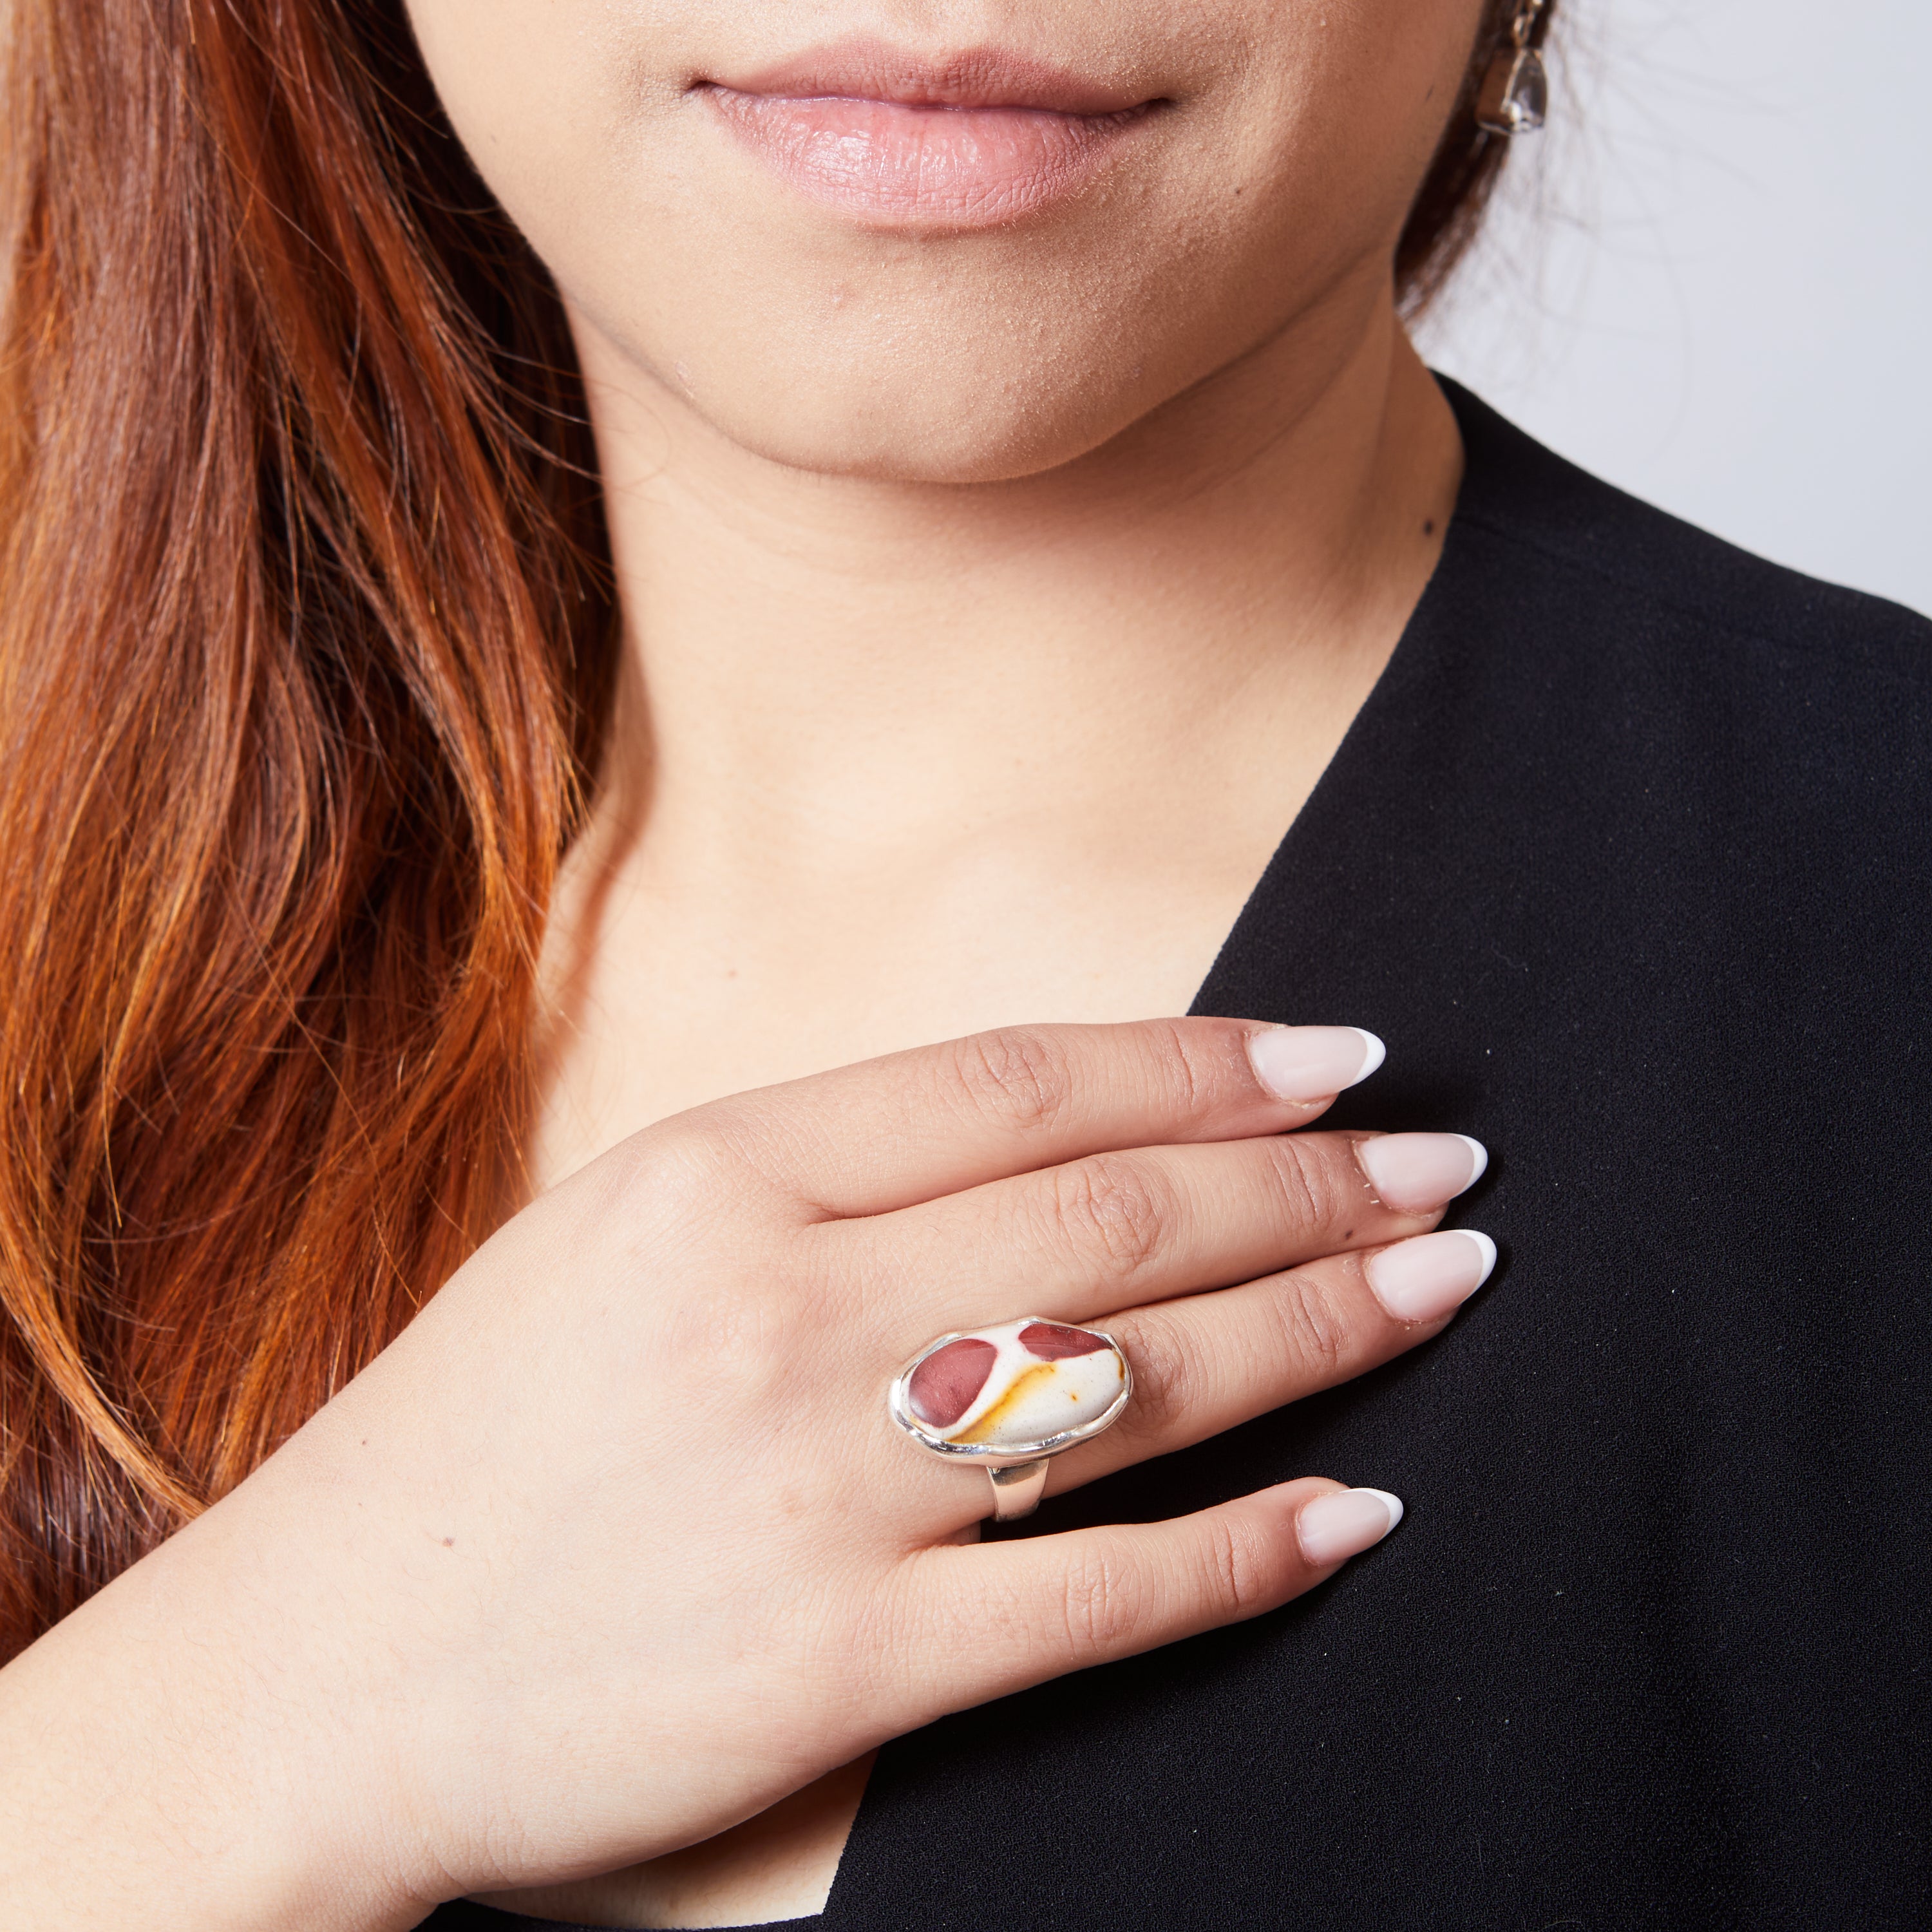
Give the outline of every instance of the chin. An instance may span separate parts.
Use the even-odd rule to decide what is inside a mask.
[[[799,470],[826,476],[902,484],[970,485],[1007,482],[1063,467],[1106,442],[1132,418],[1130,410],[1101,418],[1088,408],[1059,416],[1022,406],[995,412],[977,407],[949,412],[923,400],[896,406],[867,398],[852,400],[842,410],[835,401],[806,412],[776,412],[742,425],[712,420],[713,427],[758,456]]]
[[[1138,361],[1120,368],[1086,346],[1030,352],[1027,364],[955,352],[948,367],[939,357],[893,352],[872,356],[738,357],[719,344],[710,356],[637,356],[629,358],[665,401],[692,414],[711,432],[753,455],[807,473],[900,483],[964,485],[1009,482],[1058,469],[1105,445],[1164,399]],[[1054,370],[1079,370],[1077,384],[1044,379]]]

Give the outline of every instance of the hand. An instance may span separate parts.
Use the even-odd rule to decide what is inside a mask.
[[[1048,1493],[1189,1443],[1370,1368],[1435,1334],[1488,1270],[1481,1238],[1424,1232],[1480,1168],[1480,1150],[1454,1136],[1294,1134],[1370,1064],[1362,1035],[1206,1020],[995,1034],[873,1062],[699,1108],[634,1136],[520,1213],[465,1266],[395,1343],[234,1493],[63,1624],[7,1672],[0,1758],[33,1731],[51,1775],[29,1799],[0,1774],[0,1801],[44,1846],[85,1802],[127,1852],[121,1898],[100,1843],[76,1848],[64,1895],[40,1866],[22,1895],[65,1902],[18,1927],[105,1925],[139,1896],[146,1926],[409,1927],[441,1898],[585,1876],[706,1838],[898,1733],[957,1708],[1272,1608],[1318,1582],[1390,1526],[1378,1494],[1308,1478],[1172,1522],[978,1544],[986,1475],[919,1454],[890,1424],[884,1398],[891,1376],[934,1335],[1028,1314],[1106,1327],[1133,1364],[1134,1400],[1114,1429],[1054,1462]],[[56,1710],[69,1736],[116,1717],[106,1764],[45,1742]]]

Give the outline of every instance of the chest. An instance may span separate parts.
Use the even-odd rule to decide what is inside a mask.
[[[1103,1023],[1186,1011],[1214,962],[1293,808],[1289,800],[1204,837],[1161,847],[1144,840],[1038,841],[836,874],[741,872],[704,882],[642,872],[577,898],[553,943],[536,1171],[554,1179],[651,1122],[716,1098],[934,1041],[1012,1024]]]

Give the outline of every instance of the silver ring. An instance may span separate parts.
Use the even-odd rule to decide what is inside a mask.
[[[998,1326],[941,1335],[910,1360],[891,1384],[888,1406],[894,1422],[919,1446],[934,1455],[982,1466],[991,1478],[995,1520],[1010,1521],[1030,1514],[1040,1504],[1050,1457],[1099,1435],[1120,1417],[1132,1394],[1132,1370],[1117,1342],[1101,1331],[1026,1316]]]

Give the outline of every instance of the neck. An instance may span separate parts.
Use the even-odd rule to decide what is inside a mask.
[[[547,940],[544,1108],[535,1172],[560,1174],[628,1131],[698,1100],[907,1046],[1016,1021],[1120,1019],[1184,1010],[1252,886],[1380,673],[1435,561],[1460,476],[1454,417],[1397,327],[1385,288],[1330,308],[1081,459],[1038,476],[953,486],[800,472],[721,440],[688,405],[579,325],[602,449],[627,634],[626,672],[593,818],[565,869]]]
[[[1322,692],[1355,684],[1364,651],[1376,672],[1432,564],[1455,490],[1460,455],[1450,412],[1398,326],[1384,290],[1344,286],[1320,310],[1100,448],[1044,475],[953,485],[802,472],[724,440],[677,393],[634,365],[580,317],[578,329],[596,416],[626,632],[626,674],[604,773],[605,813],[634,832],[730,845],[748,836],[813,868],[918,845],[1020,808],[1117,820],[1120,799],[1145,796],[1150,774],[1196,762],[1224,767],[1230,734],[1279,740],[1298,715],[1324,729]]]

